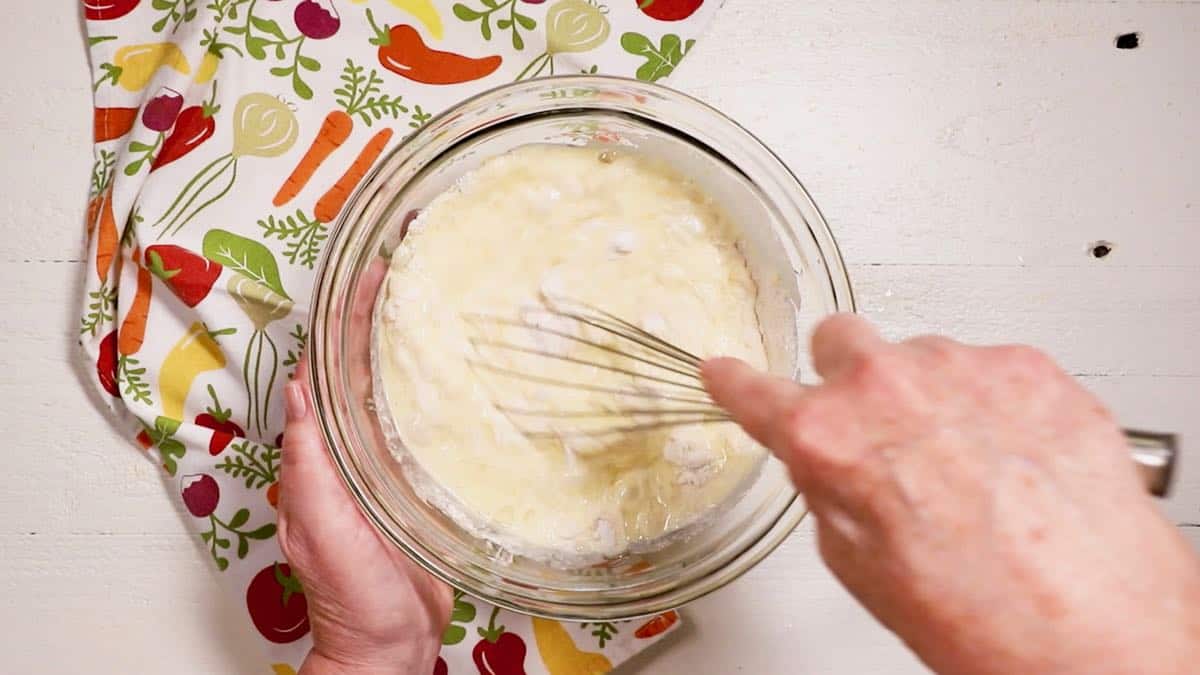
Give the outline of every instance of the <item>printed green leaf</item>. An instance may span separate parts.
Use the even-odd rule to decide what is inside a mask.
[[[464,627],[456,624],[449,624],[445,630],[442,637],[442,644],[446,646],[455,645],[460,643],[466,638],[467,632]]]
[[[290,298],[278,294],[264,284],[242,275],[234,275],[229,278],[226,288],[235,301],[251,320],[258,331],[263,331],[270,323],[284,318],[290,314],[294,304]]]
[[[476,609],[474,605],[459,599],[454,602],[454,606],[452,612],[451,621],[459,623],[469,623],[475,619],[476,613]]]
[[[480,16],[480,14],[465,5],[457,2],[452,9],[453,12],[456,17],[463,21],[470,21],[477,20]]]
[[[266,524],[252,531],[245,533],[245,536],[251,539],[258,540],[265,540],[275,535],[276,531],[276,524]]]
[[[285,299],[290,300],[282,285],[276,260],[270,250],[261,243],[221,229],[213,229],[205,235],[202,246],[203,255],[210,260],[219,263],[232,271],[265,287],[275,294]]]
[[[647,36],[634,32],[628,32],[621,35],[620,44],[626,52],[645,58],[646,62],[638,68],[635,74],[640,81],[654,82],[670,75],[694,45],[695,40],[690,39],[685,42],[676,34],[667,34],[662,37],[657,48]]]
[[[229,529],[236,529],[247,523],[250,517],[250,511],[246,508],[242,508],[236,512],[227,525]]]
[[[250,18],[251,23],[258,31],[272,35],[281,40],[286,40],[288,39],[276,21],[252,15]]]

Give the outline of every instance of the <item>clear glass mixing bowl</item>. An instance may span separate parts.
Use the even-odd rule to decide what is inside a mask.
[[[648,615],[683,605],[730,582],[776,548],[804,517],[805,507],[780,464],[772,458],[740,499],[660,549],[627,554],[604,564],[578,569],[562,569],[512,554],[470,534],[417,496],[406,477],[411,469],[395,459],[388,442],[372,392],[373,311],[390,254],[405,233],[411,216],[483,160],[528,143],[595,145],[599,150],[627,148],[664,159],[703,185],[741,226],[739,246],[759,287],[758,310],[772,372],[798,380],[805,380],[806,338],[814,324],[829,313],[854,310],[852,292],[840,255],[823,217],[794,175],[765,145],[724,115],[699,101],[660,86],[615,78],[580,76],[529,81],[501,87],[468,100],[429,123],[391,153],[363,185],[332,232],[316,282],[311,313],[310,365],[315,407],[334,461],[366,515],[385,536],[431,573],[471,595],[519,612],[568,620],[614,620]]]

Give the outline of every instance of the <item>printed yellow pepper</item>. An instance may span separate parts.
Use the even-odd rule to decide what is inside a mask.
[[[428,30],[430,37],[436,40],[442,40],[444,29],[441,18],[432,0],[388,0],[392,5],[410,14]],[[356,4],[364,4],[367,0],[351,0]]]
[[[159,377],[159,388],[163,416],[176,420],[183,420],[184,404],[193,383],[200,373],[225,368],[226,360],[220,345],[215,340],[216,336],[232,333],[233,329],[210,331],[202,322],[194,322],[184,336],[176,343],[163,361]]]
[[[609,659],[602,654],[579,650],[564,626],[556,621],[537,618],[531,618],[538,650],[550,675],[604,675],[614,669]]]
[[[138,92],[146,87],[155,73],[162,67],[170,67],[180,74],[187,75],[191,73],[191,67],[185,55],[176,44],[167,42],[132,45],[121,48],[114,55],[112,63],[101,64],[100,69],[104,74],[94,85],[95,90],[107,81],[131,92]]]
[[[220,62],[220,58],[218,54],[212,51],[207,51],[204,56],[198,68],[194,77],[195,84],[206,84],[210,82],[216,74]]]

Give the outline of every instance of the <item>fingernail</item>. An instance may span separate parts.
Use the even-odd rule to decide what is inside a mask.
[[[289,420],[297,421],[303,419],[307,412],[307,407],[306,396],[300,383],[294,381],[288,383],[285,388],[286,409],[286,413]]]

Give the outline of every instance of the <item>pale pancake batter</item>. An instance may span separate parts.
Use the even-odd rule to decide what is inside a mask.
[[[723,213],[683,176],[630,152],[536,144],[488,161],[424,209],[395,253],[380,306],[378,372],[403,447],[428,475],[417,490],[460,524],[518,554],[562,560],[587,560],[651,546],[735,498],[758,469],[765,453],[733,424],[705,424],[596,436],[593,431],[648,422],[623,413],[630,409],[689,407],[654,396],[703,397],[703,393],[509,348],[514,346],[681,379],[658,369],[606,353],[546,330],[629,348],[603,333],[544,311],[578,301],[604,309],[700,356],[731,355],[765,368],[766,359],[755,311],[756,288],[735,243],[734,227]],[[641,395],[620,395],[535,383],[522,375],[617,388]],[[575,417],[580,412],[618,411],[618,417]]]

